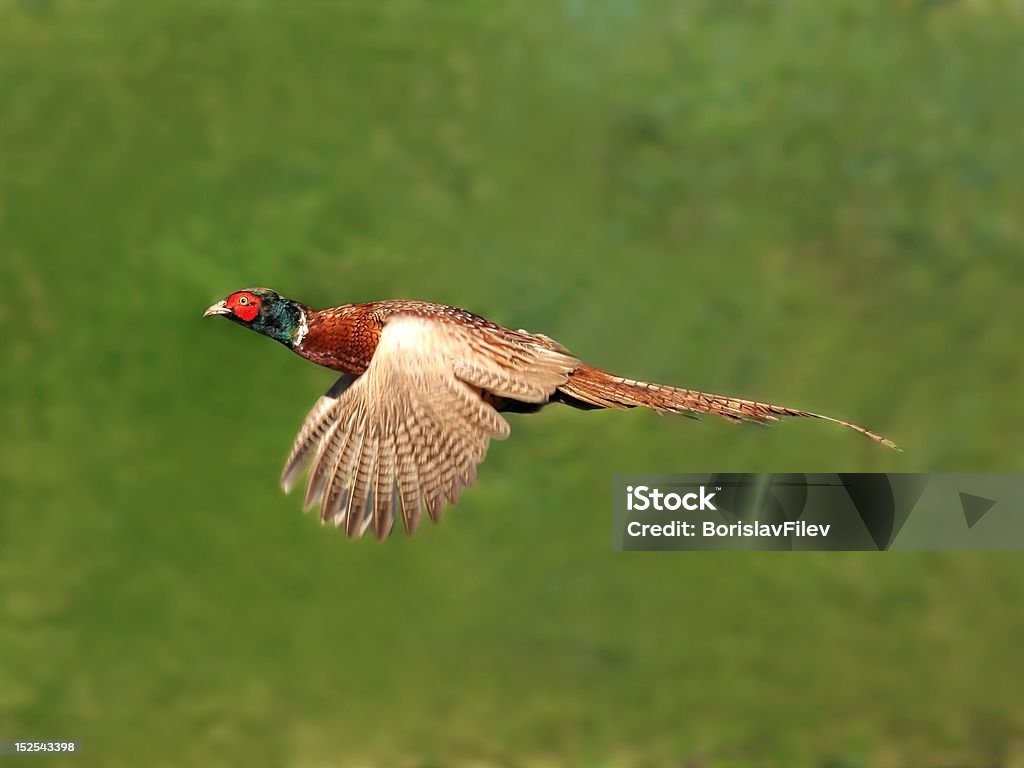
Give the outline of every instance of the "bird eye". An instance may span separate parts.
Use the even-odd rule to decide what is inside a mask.
[[[246,296],[241,296],[238,301],[240,305],[247,305],[249,302],[247,297]]]

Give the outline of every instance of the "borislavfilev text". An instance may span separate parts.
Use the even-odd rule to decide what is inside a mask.
[[[795,537],[828,537],[831,524],[816,524],[803,521],[763,522],[756,520],[732,523],[718,523],[710,520],[690,521],[684,519],[674,519],[660,523],[649,523],[633,520],[626,525],[626,534],[630,537],[693,537],[716,538]],[[680,512],[680,518],[685,518],[685,512],[697,512],[716,511],[715,496],[721,489],[717,487],[711,489],[702,485],[690,492],[683,493],[667,492],[644,485],[626,487],[626,509],[630,512]]]

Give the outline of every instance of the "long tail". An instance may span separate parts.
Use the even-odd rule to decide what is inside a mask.
[[[647,407],[659,412],[682,413],[688,415],[708,413],[718,415],[736,422],[749,421],[764,423],[777,420],[781,417],[800,417],[818,419],[836,423],[854,430],[896,451],[901,451],[890,439],[856,424],[828,416],[781,406],[622,378],[584,364],[575,370],[559,390],[566,398],[562,401],[584,408],[617,408]]]

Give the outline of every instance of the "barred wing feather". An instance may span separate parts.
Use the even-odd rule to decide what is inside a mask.
[[[349,536],[360,536],[372,525],[377,538],[388,537],[399,509],[407,532],[416,530],[423,507],[436,522],[445,504],[455,502],[461,489],[474,483],[476,467],[484,459],[491,439],[506,439],[510,429],[504,418],[480,397],[480,390],[529,402],[545,402],[580,363],[555,344],[543,338],[503,329],[468,329],[459,324],[409,314],[388,317],[367,371],[357,378],[343,376],[315,405],[304,421],[280,479],[289,492],[308,463],[311,467],[305,500],[307,508],[320,504],[321,518],[343,528]]]

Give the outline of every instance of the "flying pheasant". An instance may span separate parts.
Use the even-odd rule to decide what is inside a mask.
[[[237,291],[205,310],[204,317],[218,315],[276,340],[312,362],[343,373],[306,416],[282,473],[281,484],[288,493],[308,463],[312,467],[305,497],[306,509],[320,504],[321,519],[344,529],[350,537],[361,536],[371,524],[377,538],[388,537],[399,507],[407,533],[415,531],[424,508],[436,523],[446,502],[455,503],[461,489],[474,483],[477,465],[484,459],[490,440],[507,438],[510,429],[501,412],[532,413],[555,401],[583,410],[642,407],[687,415],[710,413],[735,421],[768,422],[786,416],[824,419],[850,428],[898,451],[893,442],[857,424],[792,408],[621,378],[587,365],[547,336],[508,329],[462,309],[419,301],[384,301],[315,310],[263,287]]]

